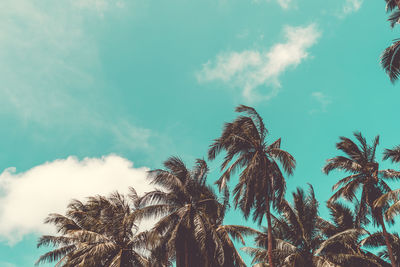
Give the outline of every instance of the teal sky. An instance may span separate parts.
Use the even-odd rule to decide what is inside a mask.
[[[288,193],[307,183],[313,184],[322,206],[331,194],[331,187],[340,176],[339,172],[326,177],[321,171],[326,159],[336,155],[335,144],[340,136],[349,136],[357,129],[371,139],[377,134],[381,135],[380,151],[400,144],[398,103],[400,88],[391,84],[379,64],[379,55],[400,33],[389,28],[384,1],[342,0],[209,0],[196,1],[114,0],[2,0],[0,6],[0,163],[0,266],[31,266],[44,251],[36,249],[36,239],[47,230],[41,224],[46,214],[63,210],[71,198],[125,189],[129,184],[145,192],[149,187],[144,181],[145,168],[158,168],[170,155],[180,155],[190,167],[196,158],[205,158],[209,143],[221,133],[223,124],[237,116],[233,111],[238,104],[253,105],[263,117],[270,132],[270,142],[281,136],[283,148],[293,154],[297,161],[296,173],[288,179]],[[226,220],[226,224],[245,224],[255,226],[252,222],[245,222],[238,211],[231,210]],[[210,182],[218,178],[218,163],[211,163]],[[327,214],[321,207],[321,215]]]

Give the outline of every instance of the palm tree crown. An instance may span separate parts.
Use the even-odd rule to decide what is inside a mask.
[[[384,50],[381,56],[381,64],[383,68],[389,77],[391,82],[393,83],[399,79],[400,73],[400,39],[395,39],[392,44]],[[392,28],[398,24],[400,20],[400,0],[386,0],[386,10],[390,15],[388,20]]]
[[[327,175],[333,170],[340,170],[349,173],[350,175],[340,180],[333,186],[333,190],[337,190],[329,201],[334,201],[341,197],[350,201],[356,201],[357,213],[357,224],[362,225],[368,223],[367,215],[370,214],[375,225],[380,225],[386,236],[386,230],[383,218],[383,210],[387,209],[387,205],[383,205],[379,207],[375,206],[375,201],[383,195],[391,191],[390,187],[386,184],[385,180],[400,179],[400,173],[393,170],[379,170],[379,164],[376,160],[376,149],[379,143],[379,136],[375,137],[372,145],[368,145],[366,140],[361,133],[357,132],[353,134],[359,143],[358,145],[348,138],[344,137],[340,137],[340,141],[336,145],[337,149],[342,151],[347,156],[339,156],[329,159],[323,169]],[[356,197],[359,189],[361,189],[361,193],[359,199]],[[389,254],[391,250],[388,238],[387,243]],[[393,258],[391,256],[392,265],[395,266]]]
[[[381,232],[377,232],[373,234],[368,236],[364,239],[361,241],[361,245],[366,247],[367,248],[380,249],[378,256],[379,257],[390,260],[390,259],[387,248],[385,248],[386,246],[385,237],[383,233]],[[390,245],[391,243],[394,259],[395,257],[396,262],[400,262],[400,239],[399,234],[395,233],[389,235]]]
[[[246,219],[253,211],[253,219],[261,223],[264,215],[266,215],[269,228],[271,230],[270,205],[277,207],[282,200],[286,189],[286,183],[282,173],[277,163],[280,162],[283,168],[288,174],[292,174],[295,167],[295,161],[292,155],[280,148],[281,142],[281,138],[271,144],[267,144],[266,140],[268,132],[261,117],[254,108],[242,105],[236,107],[236,112],[242,113],[246,116],[238,116],[232,123],[226,123],[220,138],[216,139],[209,149],[208,158],[213,160],[222,151],[226,151],[226,155],[221,165],[222,175],[217,182],[220,190],[227,190],[227,183],[230,179],[231,175],[242,168],[242,170],[239,176],[239,181],[233,190],[235,207],[239,206]],[[269,244],[270,262],[272,262],[272,243]]]
[[[130,200],[117,192],[108,197],[98,196],[88,198],[87,202],[82,202],[78,200],[74,200],[68,205],[68,209],[66,215],[52,214],[44,221],[55,225],[60,235],[56,236],[45,235],[40,238],[38,243],[38,247],[51,245],[57,248],[41,256],[36,264],[48,262],[57,262],[57,266],[71,267],[74,266],[91,266],[120,267],[147,266],[147,258],[141,254],[146,247],[146,232],[137,234],[138,229],[136,222],[135,212],[137,207],[137,195],[134,189],[131,188]]]
[[[156,223],[151,232],[155,247],[165,247],[165,259],[175,257],[177,266],[245,266],[241,257],[235,248],[229,236],[243,240],[242,234],[250,233],[252,228],[229,225],[222,225],[227,203],[220,203],[216,195],[210,187],[206,185],[206,179],[208,168],[205,160],[197,160],[194,170],[188,170],[182,160],[176,157],[170,157],[164,164],[166,170],[158,169],[150,172],[150,177],[155,185],[162,187],[164,191],[158,190],[145,194],[141,199],[141,217],[164,216]]]
[[[389,221],[392,221],[396,215],[400,214],[400,189],[399,189],[388,192],[375,201],[375,206],[380,207],[385,205],[389,205],[391,203],[390,207],[386,210],[385,215],[385,219]],[[389,159],[394,163],[396,163],[400,162],[400,146],[396,146],[395,148],[391,149],[386,149],[384,152],[384,160]]]
[[[359,249],[358,244],[359,239],[366,232],[361,229],[347,228],[352,226],[349,220],[341,221],[339,217],[349,215],[345,209],[340,209],[337,205],[332,212],[334,223],[322,220],[318,215],[318,202],[315,197],[313,189],[311,185],[307,195],[300,187],[293,195],[293,206],[286,201],[282,205],[282,211],[281,216],[273,218],[273,229],[274,257],[275,265],[280,267],[299,266],[361,266],[361,264],[368,264],[365,266],[380,266],[375,260]],[[268,261],[268,255],[265,249],[268,239],[268,235],[264,233],[259,233],[256,238],[256,243],[260,248],[244,248],[244,250],[253,256],[253,263],[263,263]],[[328,235],[326,229],[330,230]]]

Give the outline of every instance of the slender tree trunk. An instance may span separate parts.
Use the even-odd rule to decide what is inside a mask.
[[[387,233],[383,218],[382,214],[381,216],[380,214],[380,220],[382,228],[382,230],[385,240],[388,252],[392,267],[396,267],[398,266],[395,261],[393,254],[392,247],[389,240],[389,234]]]
[[[270,207],[270,203],[269,198],[267,195],[266,202],[266,215],[268,227],[268,257],[269,265],[270,267],[274,267],[274,265],[272,253],[273,246],[272,228],[271,218]]]

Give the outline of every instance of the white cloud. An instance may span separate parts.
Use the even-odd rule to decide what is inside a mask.
[[[53,226],[43,224],[43,220],[50,213],[64,213],[67,205],[71,199],[76,198],[82,200],[87,197],[99,194],[106,195],[116,190],[125,194],[130,186],[134,187],[140,195],[153,189],[146,177],[147,168],[135,168],[129,160],[116,155],[110,155],[99,158],[87,158],[80,160],[74,157],[47,162],[22,173],[16,172],[15,168],[9,168],[0,174],[0,239],[6,240],[11,243],[17,242],[25,235],[31,233],[50,233],[54,231]]]
[[[361,8],[363,1],[364,0],[346,0],[342,8],[342,11],[340,15],[339,13],[339,17],[343,17],[349,14],[356,12]]]
[[[311,95],[312,98],[319,103],[320,107],[318,109],[314,109],[310,110],[310,115],[319,111],[324,112],[326,112],[327,106],[331,104],[332,101],[331,101],[330,97],[325,94],[321,92],[312,92]]]
[[[279,78],[288,68],[297,66],[304,60],[309,57],[308,49],[316,43],[321,34],[314,23],[304,27],[294,27],[288,26],[284,28],[284,34],[286,38],[286,42],[276,44],[266,51],[251,50],[247,50],[239,52],[225,52],[218,55],[214,61],[209,61],[203,65],[202,70],[196,74],[199,82],[207,82],[219,80],[225,83],[244,88],[243,92],[243,96],[249,100],[268,100],[276,95],[279,91],[280,83]],[[269,93],[259,94],[255,92],[256,88],[263,85],[273,85]]]
[[[292,1],[293,0],[277,0],[279,5],[284,9],[288,9],[289,8]]]

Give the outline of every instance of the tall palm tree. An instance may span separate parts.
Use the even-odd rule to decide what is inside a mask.
[[[233,190],[235,207],[240,207],[246,219],[253,211],[253,220],[258,220],[260,225],[265,214],[267,220],[269,240],[268,247],[269,262],[272,267],[274,266],[272,255],[272,240],[271,205],[276,208],[282,200],[286,189],[286,182],[280,169],[277,162],[281,163],[283,168],[288,175],[292,174],[295,167],[295,160],[292,155],[280,148],[281,142],[281,138],[269,145],[266,140],[268,132],[261,117],[254,108],[242,105],[236,107],[236,112],[246,114],[237,117],[232,123],[226,123],[220,138],[214,141],[209,150],[208,154],[208,158],[212,160],[222,151],[226,151],[226,155],[221,166],[223,173],[217,182],[220,190],[227,190],[227,183],[230,179],[231,175],[240,169],[243,169],[239,176],[239,181]]]
[[[228,235],[243,240],[242,236],[252,230],[246,227],[222,225],[227,203],[220,203],[217,196],[210,187],[206,185],[206,179],[208,168],[205,160],[197,160],[194,170],[188,170],[182,160],[173,156],[164,162],[166,170],[158,169],[150,172],[151,183],[161,187],[164,191],[158,190],[145,194],[141,199],[141,213],[140,218],[163,216],[155,225],[151,231],[151,238],[154,247],[164,247],[165,256],[164,260],[175,256],[177,267],[214,266],[246,266]]]
[[[61,234],[56,236],[50,235],[45,235],[40,238],[38,242],[38,247],[45,246],[53,246],[55,249],[41,256],[36,263],[57,262],[56,266],[62,266],[66,267],[75,266],[82,266],[95,267],[99,266],[110,267],[120,267],[147,266],[147,259],[142,254],[146,246],[147,232],[137,233],[138,229],[135,214],[138,196],[133,188],[131,189],[130,199],[118,193],[114,193],[108,197],[99,196],[91,197],[85,202],[74,200],[68,205],[66,215],[56,214],[50,214],[45,221],[45,223],[55,224],[57,231]]]
[[[360,266],[363,264],[366,266],[381,266],[373,259],[368,257],[360,250],[357,244],[364,231],[361,229],[348,229],[340,231],[344,225],[350,225],[346,222],[339,222],[339,225],[330,223],[321,219],[318,215],[318,202],[315,197],[313,188],[310,185],[310,189],[307,195],[302,189],[298,189],[293,194],[293,206],[286,201],[282,205],[282,212],[280,217],[273,217],[274,248],[273,253],[276,266],[283,267],[288,267],[307,266],[311,267],[324,266]],[[262,263],[267,261],[267,252],[264,248],[267,246],[268,235],[264,233],[259,233],[256,238],[256,243],[260,248],[243,248],[253,256],[253,263]],[[324,231],[327,223],[332,231],[335,228],[339,232],[333,231],[327,239]]]
[[[339,156],[329,159],[323,169],[327,175],[333,170],[337,170],[344,171],[350,174],[350,175],[340,180],[333,186],[333,190],[337,190],[330,199],[330,202],[335,201],[341,197],[349,201],[356,201],[357,209],[357,220],[360,225],[368,222],[367,214],[371,215],[374,224],[381,226],[385,236],[387,248],[389,253],[392,266],[396,266],[393,256],[388,234],[386,230],[385,223],[383,217],[383,212],[388,206],[375,207],[374,202],[380,197],[391,190],[384,180],[400,179],[400,173],[393,170],[379,170],[379,164],[376,160],[376,149],[379,143],[379,135],[375,138],[372,145],[368,145],[366,140],[359,131],[353,134],[359,143],[358,145],[348,138],[344,137],[340,137],[340,141],[336,145],[337,149],[343,152],[347,156]],[[359,202],[356,196],[360,188],[361,192]]]

